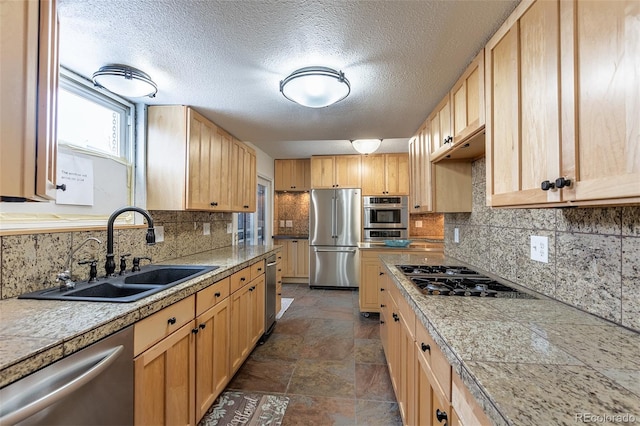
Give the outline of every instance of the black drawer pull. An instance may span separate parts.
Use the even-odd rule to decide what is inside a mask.
[[[177,321],[175,317],[172,317],[168,319],[168,324],[172,325],[176,324],[176,320]]]

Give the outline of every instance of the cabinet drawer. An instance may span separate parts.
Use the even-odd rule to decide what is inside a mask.
[[[198,292],[196,296],[196,311],[195,315],[198,316],[224,299],[230,294],[230,277],[229,277],[217,282],[210,286]]]
[[[167,307],[156,313],[138,322],[134,326],[134,354],[136,356],[154,344],[194,319],[195,307],[195,296],[191,296],[183,300]]]
[[[416,344],[421,351],[433,373],[438,383],[437,384],[446,398],[450,401],[451,395],[451,368],[447,360],[442,352],[431,336],[420,322],[416,322]]]
[[[251,268],[247,267],[231,275],[230,280],[230,292],[233,293],[238,290],[250,281],[251,275]]]
[[[262,260],[250,266],[250,280],[253,280],[265,272],[265,262],[266,261]]]

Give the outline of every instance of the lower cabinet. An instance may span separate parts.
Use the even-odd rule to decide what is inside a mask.
[[[276,314],[279,313],[282,307],[282,285],[283,279],[282,260],[282,256],[280,253],[277,255],[276,266],[276,310],[275,308]]]
[[[286,282],[299,283],[308,283],[309,277],[309,241],[304,239],[294,240],[281,239],[277,242],[283,246],[282,257],[283,280]]]
[[[417,318],[405,298],[389,276],[382,281],[381,293],[380,328],[381,339],[391,378],[404,425],[436,426],[451,425],[483,426],[492,424],[462,381],[454,372],[441,350],[421,322]]]
[[[264,332],[265,286],[264,263],[263,259],[229,277],[218,281],[194,295],[173,304],[134,324],[134,419],[136,425],[196,425],[201,419],[255,346]]]
[[[389,254],[404,254],[408,252],[396,249],[388,250],[380,249],[373,250],[360,250],[360,274],[361,280],[359,288],[359,306],[360,312],[380,312],[380,306],[382,302],[381,291],[387,278],[386,271],[379,258],[380,255]]]

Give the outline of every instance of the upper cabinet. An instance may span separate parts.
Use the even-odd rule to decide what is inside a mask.
[[[361,188],[361,155],[340,155],[338,156],[311,156],[311,187],[315,189],[330,188]]]
[[[484,50],[481,50],[455,84],[451,90],[432,112],[428,119],[430,131],[431,147],[431,161],[439,161],[445,159],[474,159],[482,156],[484,152],[484,135],[485,121]]]
[[[255,210],[257,189],[256,158],[255,151],[230,135],[191,108],[184,106],[151,106],[148,111],[147,170],[147,208],[155,210],[190,210],[247,212]]]
[[[410,139],[409,146],[410,175],[411,179],[410,208],[411,213],[450,212],[470,212],[472,208],[471,162],[464,160],[453,160],[434,163],[430,162],[431,133],[429,127],[430,120],[428,118],[415,136]]]
[[[486,46],[486,100],[487,202],[493,206],[526,206],[619,204],[640,202],[640,129],[637,124],[640,111],[637,95],[640,91],[640,75],[635,64],[640,46],[640,38],[624,36],[637,30],[634,26],[640,17],[640,5],[634,1],[607,2],[543,1],[530,0],[522,2]]]
[[[371,154],[362,157],[362,191],[363,195],[409,195],[409,159],[408,154],[397,153],[395,154],[381,154],[375,155]]]
[[[307,191],[311,189],[311,163],[310,159],[278,159],[274,161],[275,177],[275,191]]]
[[[55,199],[56,189],[56,160],[57,142],[56,131],[57,109],[57,92],[59,75],[58,44],[59,28],[55,0],[0,2],[0,65],[2,69],[0,76],[0,127],[2,131],[0,146],[0,196],[34,200]]]

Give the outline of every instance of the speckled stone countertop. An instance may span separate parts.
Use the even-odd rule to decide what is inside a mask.
[[[195,265],[216,265],[220,268],[132,303],[117,303],[35,300],[13,298],[0,301],[0,388],[5,386],[45,366],[125,327],[195,293],[259,260],[267,258],[271,253],[281,250],[281,246],[250,246],[245,248],[229,247],[218,249],[159,263],[164,264]]]
[[[543,296],[538,299],[504,299],[423,295],[394,265],[401,264],[440,264],[470,266],[458,260],[450,258],[439,259],[409,254],[405,255],[385,255],[381,258],[420,321],[438,344],[452,366],[490,419],[497,425],[571,425],[587,423],[608,424],[640,424],[640,334]]]
[[[310,237],[307,235],[273,235],[272,238],[275,239],[307,239]]]
[[[424,240],[411,240],[412,242],[406,247],[394,247],[385,245],[383,242],[358,242],[358,248],[362,250],[389,250],[406,251],[429,252],[438,252],[442,253],[444,249],[444,246],[442,242],[436,242]]]

